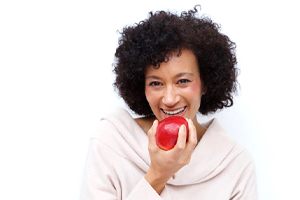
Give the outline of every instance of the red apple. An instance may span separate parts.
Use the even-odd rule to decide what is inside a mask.
[[[188,123],[184,117],[178,116],[172,116],[164,119],[159,122],[158,125],[156,133],[156,142],[159,147],[164,150],[169,150],[173,148],[176,144],[178,136],[179,129],[182,124],[184,124],[186,126],[187,134],[187,140],[189,131],[188,128]]]

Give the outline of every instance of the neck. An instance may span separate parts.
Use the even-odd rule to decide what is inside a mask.
[[[196,128],[197,134],[198,143],[200,141],[202,137],[205,133],[207,129],[205,126],[203,126],[199,123],[198,122],[196,118],[196,116],[193,121],[194,124]]]

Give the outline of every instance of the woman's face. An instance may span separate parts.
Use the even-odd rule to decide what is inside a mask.
[[[149,66],[146,70],[145,75],[145,94],[148,102],[154,114],[159,121],[167,117],[175,115],[181,116],[193,119],[195,120],[195,117],[200,105],[202,90],[202,84],[196,58],[192,51],[183,49],[179,57],[176,52],[170,55],[168,62],[162,62],[159,68],[155,69],[153,66]]]

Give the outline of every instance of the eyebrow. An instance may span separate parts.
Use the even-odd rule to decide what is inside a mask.
[[[174,77],[176,78],[187,75],[189,76],[193,76],[193,73],[183,72],[178,74]],[[153,75],[149,75],[151,76],[146,76],[145,79],[160,79],[160,77]]]

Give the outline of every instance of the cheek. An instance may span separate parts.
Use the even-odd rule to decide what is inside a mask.
[[[198,83],[194,83],[191,85],[191,89],[196,93],[200,93],[200,89],[201,87],[200,82],[196,82]]]
[[[148,102],[149,102],[149,98],[151,95],[150,96],[149,91],[146,86],[145,91],[145,96]]]
[[[200,107],[201,95],[201,83],[197,81],[196,81],[192,83],[188,89],[186,94],[188,95],[187,98],[188,98],[190,102],[193,106],[194,107],[198,109]]]
[[[155,102],[156,96],[154,92],[150,89],[146,87],[145,90],[145,95],[148,102],[150,106],[154,104]]]
[[[188,91],[192,96],[196,97],[200,96],[201,90],[201,83],[198,81],[196,81],[192,83],[188,89]]]

